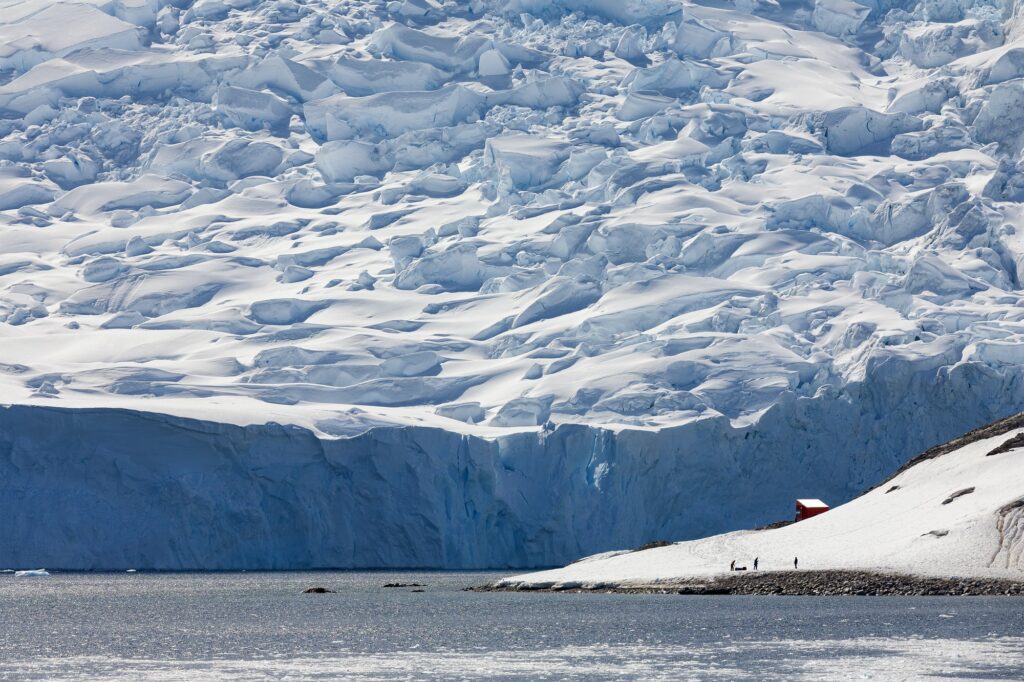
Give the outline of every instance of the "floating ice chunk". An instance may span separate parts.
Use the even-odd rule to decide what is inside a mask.
[[[229,124],[248,130],[256,130],[267,129],[280,132],[286,130],[293,112],[287,102],[269,92],[261,92],[233,86],[223,85],[217,89],[213,102],[214,110],[221,114]]]
[[[570,145],[561,141],[530,135],[505,135],[491,138],[486,142],[485,157],[502,172],[508,173],[515,189],[526,189],[538,187],[552,178],[560,165],[569,158]]]
[[[20,570],[15,572],[15,577],[45,577],[51,574],[45,569],[34,569],[32,570]]]

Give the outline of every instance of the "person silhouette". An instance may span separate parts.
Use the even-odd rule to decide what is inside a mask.
[[[734,560],[733,559],[730,565],[730,571],[734,571],[735,569],[735,565],[736,561]]]
[[[797,570],[798,568],[798,558],[796,557],[795,556],[793,564],[794,566],[794,570]]]
[[[759,560],[756,556],[753,562],[753,568],[755,571],[758,570],[758,564]]]

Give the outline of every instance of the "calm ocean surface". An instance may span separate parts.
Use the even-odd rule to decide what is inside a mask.
[[[489,573],[311,572],[303,573],[136,574],[55,574],[47,578],[21,578],[0,574],[0,679],[176,680],[477,679],[975,679],[1024,679],[1024,600],[1012,598],[720,597],[652,595],[468,593],[462,589],[499,577]],[[427,583],[423,593],[381,586],[394,581]],[[336,594],[301,594],[312,585],[338,590]]]

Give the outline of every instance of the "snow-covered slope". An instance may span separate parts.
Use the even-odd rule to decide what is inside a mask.
[[[629,512],[613,533],[544,515],[573,498],[545,503],[535,519],[516,501],[508,513],[529,541],[482,552],[497,562],[556,562],[667,530],[690,537],[771,517],[799,482],[832,499],[848,499],[919,449],[1024,407],[1020,220],[1024,73],[1016,5],[1008,2],[717,2],[560,0],[384,1],[134,0],[0,0],[0,402],[66,408],[67,424],[84,408],[120,408],[140,439],[171,415],[230,425],[287,424],[325,444],[381,429],[414,443],[439,430],[450,439],[483,443],[556,475],[523,482],[539,498],[581,487],[605,515],[646,493],[643,512]],[[749,501],[724,511],[719,491],[739,478]],[[569,455],[556,434],[572,431],[586,444]],[[72,439],[65,456],[92,458],[97,451]],[[32,451],[17,420],[4,438]],[[782,488],[758,486],[757,471],[772,471]],[[417,510],[408,510],[409,533],[422,532]]]
[[[780,528],[736,532],[634,552],[614,552],[589,558],[563,568],[504,579],[497,584],[505,587],[521,585],[646,585],[728,574],[731,561],[752,571],[754,558],[758,558],[760,571],[791,570],[796,557],[802,570],[854,570],[945,577],[1001,577],[1024,581],[1024,428],[1015,428],[999,435],[977,440],[944,454],[923,459],[874,490],[824,514]]]

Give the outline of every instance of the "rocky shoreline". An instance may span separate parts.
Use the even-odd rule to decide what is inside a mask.
[[[496,584],[470,588],[475,591],[510,591],[587,592],[641,594],[728,595],[909,596],[950,596],[959,595],[1024,596],[1024,581],[990,578],[943,578],[856,571],[827,570],[823,571],[781,571],[759,572],[722,576],[705,579],[689,579],[646,585],[628,585],[609,583],[584,584],[579,582]]]

